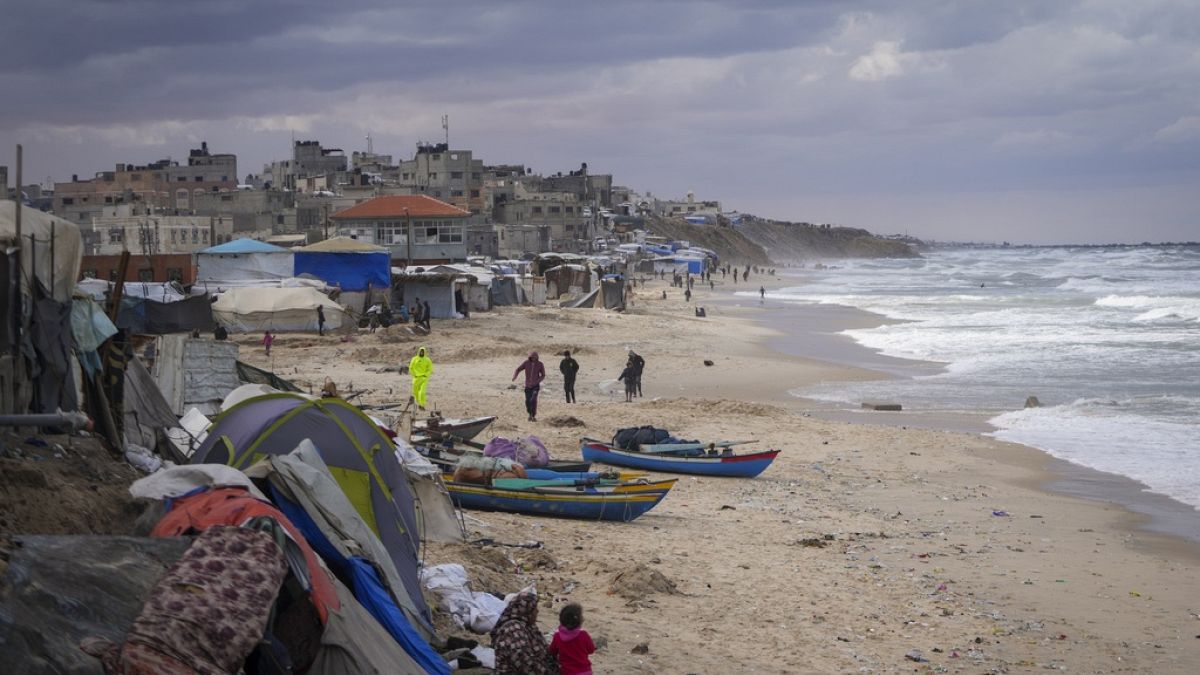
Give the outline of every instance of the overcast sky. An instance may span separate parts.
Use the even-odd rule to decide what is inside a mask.
[[[582,162],[622,184],[669,198],[721,199],[724,208],[787,220],[835,223],[934,238],[1045,243],[1200,239],[1200,3],[1194,0],[875,2],[732,0],[728,2],[455,2],[246,0],[132,1],[0,0],[0,164],[13,164],[15,143],[24,143],[26,182],[89,176],[119,163],[183,157],[203,139],[213,151],[237,153],[242,176],[289,154],[291,135],[350,150],[363,149],[369,132],[376,151],[410,157],[416,142],[442,139],[441,115],[450,115],[450,142],[490,164],[523,163],[542,173],[573,170]]]

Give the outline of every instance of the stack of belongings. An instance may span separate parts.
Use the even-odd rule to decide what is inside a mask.
[[[689,440],[676,438],[666,429],[649,426],[621,428],[614,435],[612,444],[620,449],[633,452],[640,452],[643,445],[674,444],[699,444],[698,440]],[[671,454],[685,456],[698,456],[704,454],[704,450],[696,448],[675,451]]]
[[[421,592],[418,570],[423,525],[413,488],[388,436],[359,410],[338,399],[314,399],[290,393],[277,393],[243,400],[219,415],[188,465],[166,469],[138,481],[130,488],[135,497],[157,500],[155,510],[161,514],[151,532],[153,537],[193,537],[191,545],[156,584],[121,644],[85,639],[83,649],[101,659],[108,672],[383,673],[449,673],[451,667],[431,644],[441,644],[433,630],[430,610]]]

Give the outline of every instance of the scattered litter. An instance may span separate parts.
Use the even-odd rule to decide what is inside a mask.
[[[921,663],[929,661],[925,658],[920,651],[913,650],[905,654],[905,658],[911,661]]]
[[[1010,515],[1008,512],[1001,510],[993,510],[992,513],[993,516],[1003,517],[1007,517]]]
[[[722,505],[719,510],[735,510],[737,509],[733,506],[729,505]]]
[[[828,546],[827,540],[815,538],[805,538],[793,542],[793,545],[797,545],[805,547],[820,548]]]
[[[646,642],[642,642],[633,647],[630,651],[631,654],[643,655],[649,653],[649,644]]]

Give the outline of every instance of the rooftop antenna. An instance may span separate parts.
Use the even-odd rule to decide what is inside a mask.
[[[373,155],[373,142],[370,133],[366,134],[367,150],[368,155]]]
[[[448,150],[449,146],[449,128],[448,115],[443,114],[442,119],[442,126],[445,132],[445,142]]]

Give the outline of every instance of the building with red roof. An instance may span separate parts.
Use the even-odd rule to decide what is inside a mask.
[[[426,195],[395,195],[376,197],[331,215],[330,219],[337,223],[339,234],[388,248],[394,261],[400,264],[430,264],[460,261],[466,259],[465,228],[470,212]]]

